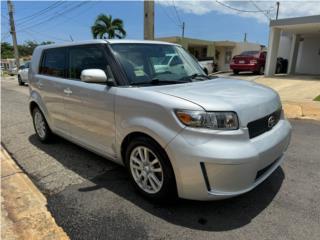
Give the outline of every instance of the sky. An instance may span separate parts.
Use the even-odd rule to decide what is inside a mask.
[[[220,40],[243,41],[244,33],[247,33],[247,41],[268,45],[269,20],[275,18],[276,8],[276,1],[227,1],[223,0],[199,1],[187,1],[173,0],[167,1],[155,0],[155,37],[180,36],[182,32],[181,25],[185,21],[185,37],[197,38],[207,40]],[[114,18],[119,18],[123,20],[128,39],[143,39],[143,1],[31,1],[13,1],[18,44],[30,40],[39,42],[46,41],[62,42],[92,39],[90,28],[97,16],[101,13],[110,15]],[[280,1],[279,18],[285,18],[320,14],[320,0],[308,1],[303,0],[297,1],[287,1]],[[1,41],[11,42],[7,9],[7,2],[1,0]]]

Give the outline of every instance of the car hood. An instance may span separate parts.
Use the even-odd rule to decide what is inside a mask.
[[[151,90],[184,99],[192,102],[200,106],[207,111],[233,111],[237,113],[242,125],[246,126],[248,122],[261,118],[279,109],[281,106],[279,95],[273,90],[265,86],[247,81],[222,78],[217,78],[211,80],[182,84],[172,85],[156,86],[149,88]]]

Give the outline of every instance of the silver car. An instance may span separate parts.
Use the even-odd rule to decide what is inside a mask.
[[[48,142],[52,134],[56,134],[126,167],[133,184],[140,193],[153,200],[164,200],[178,196],[182,198],[200,200],[212,200],[232,197],[250,191],[274,172],[283,161],[291,137],[291,126],[284,116],[279,96],[272,89],[251,82],[218,78],[213,79],[206,76],[198,63],[180,45],[153,41],[103,40],[94,40],[86,42],[39,46],[34,50],[31,67],[29,71],[30,108],[36,133],[41,141]],[[167,56],[175,56],[175,60],[171,62],[165,70],[158,68]]]

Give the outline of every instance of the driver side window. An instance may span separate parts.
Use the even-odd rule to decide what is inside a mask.
[[[99,69],[104,70],[108,78],[113,78],[111,75],[109,64],[108,64],[104,49],[102,49],[102,46],[89,46],[83,45],[85,46],[81,46],[73,47],[69,48],[69,61],[68,78],[75,80],[80,80],[81,72],[86,69]]]

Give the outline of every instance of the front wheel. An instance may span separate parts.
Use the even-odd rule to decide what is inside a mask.
[[[24,85],[24,81],[23,83],[22,79],[20,75],[18,75],[18,82],[19,86],[20,86]]]
[[[49,141],[52,137],[52,133],[49,127],[43,114],[38,107],[35,107],[33,110],[32,114],[33,118],[33,123],[35,131],[37,136],[41,142],[49,142]]]
[[[155,142],[153,140],[146,137],[139,137],[131,142],[127,148],[125,158],[126,156],[126,165],[130,175],[132,183],[139,192],[146,197],[152,200],[165,202],[175,199],[177,195],[176,192],[176,185],[174,173],[170,162],[164,150]]]

